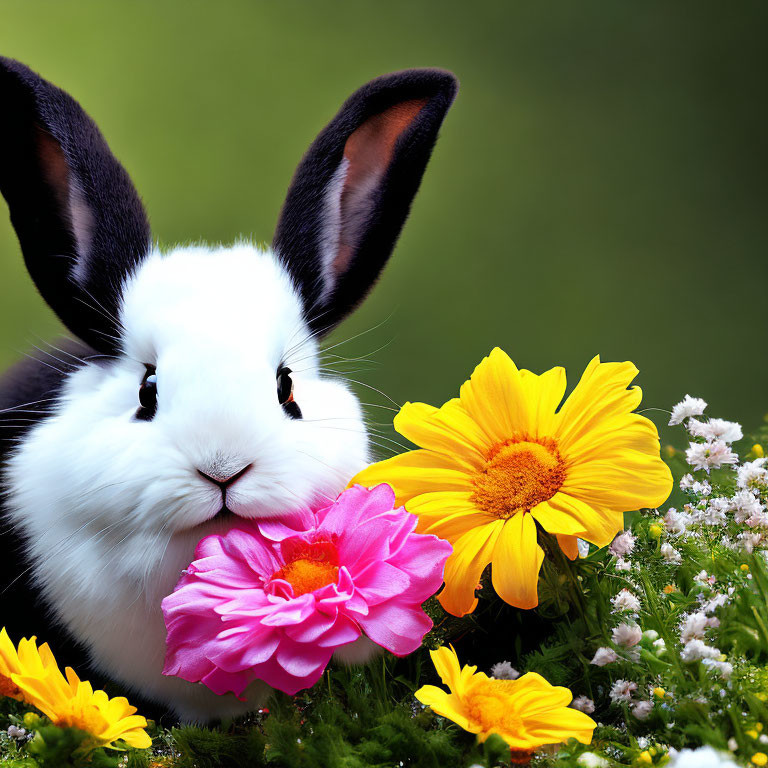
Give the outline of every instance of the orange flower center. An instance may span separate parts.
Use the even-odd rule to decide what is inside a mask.
[[[21,689],[15,684],[12,681],[9,677],[0,674],[0,697],[9,697],[17,699],[21,699]]]
[[[475,492],[472,499],[477,506],[499,518],[506,519],[521,511],[528,511],[540,503],[553,497],[565,482],[565,464],[557,448],[555,441],[550,438],[541,438],[537,440],[511,440],[496,445],[491,451],[483,468],[474,477]]]
[[[338,577],[339,567],[330,562],[307,558],[300,558],[286,564],[274,577],[286,580],[292,585],[295,596],[299,596],[316,590],[336,581]]]
[[[471,719],[474,723],[481,725],[484,731],[491,731],[518,734],[522,727],[521,718],[510,706],[510,700],[515,688],[515,681],[478,677],[465,694],[465,703]]]

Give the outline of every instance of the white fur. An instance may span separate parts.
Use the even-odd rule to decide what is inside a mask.
[[[196,469],[235,472],[250,463],[254,465],[227,493],[227,506],[242,518],[272,517],[320,500],[334,498],[368,459],[368,443],[358,401],[344,385],[319,373],[317,346],[302,318],[300,301],[289,279],[271,253],[243,243],[230,248],[182,247],[165,254],[155,250],[127,283],[121,319],[124,330],[124,355],[115,360],[96,360],[69,376],[54,415],[33,428],[9,461],[7,476],[11,520],[25,535],[36,581],[45,599],[66,626],[89,646],[95,665],[134,689],[174,708],[182,718],[201,720],[238,714],[261,703],[269,691],[256,685],[244,704],[231,695],[218,697],[201,685],[161,676],[166,635],[159,602],[173,589],[201,537],[227,524],[210,520],[221,507],[221,491],[199,476]],[[157,365],[158,411],[152,422],[134,419],[145,363]],[[290,420],[277,401],[276,370],[281,363],[290,367],[303,420]]]

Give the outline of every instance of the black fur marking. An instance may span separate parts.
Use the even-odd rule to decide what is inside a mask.
[[[43,297],[71,331],[96,349],[113,354],[119,334],[117,318],[123,280],[150,250],[151,236],[146,214],[127,173],[112,154],[97,127],[74,99],[18,62],[0,56],[0,191],[8,202],[12,222],[20,242],[27,268]]]
[[[276,252],[288,269],[301,292],[307,320],[313,331],[322,334],[331,329],[362,300],[379,275],[395,244],[409,211],[433,148],[441,123],[457,92],[458,84],[452,73],[432,68],[394,73],[375,79],[354,93],[345,103],[336,116],[314,141],[299,165],[288,191],[273,241]],[[384,156],[387,161],[381,172],[367,173],[368,158],[366,146],[357,146],[358,168],[350,167],[346,180],[356,177],[358,186],[349,195],[347,185],[339,201],[339,225],[336,229],[340,249],[344,249],[331,272],[323,268],[323,246],[332,223],[327,198],[329,187],[347,152],[348,160],[350,138],[357,132],[357,144],[369,141],[358,129],[370,127],[389,114],[394,127],[384,131],[395,138],[389,152],[381,152],[381,140],[374,135],[370,155],[373,165]]]

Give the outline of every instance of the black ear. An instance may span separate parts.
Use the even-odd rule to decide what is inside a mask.
[[[123,279],[150,250],[151,236],[146,214],[127,173],[112,154],[101,133],[75,100],[18,62],[0,56],[0,190],[9,205],[11,220],[19,239],[27,268],[43,297],[71,331],[100,351],[113,352],[117,347],[118,317]]]
[[[329,125],[319,134],[300,163],[287,194],[273,242],[276,253],[289,270],[302,293],[307,319],[312,329],[321,334],[335,325],[361,301],[377,278],[393,248],[407,216],[433,148],[441,123],[457,92],[458,84],[452,73],[434,69],[414,69],[382,76],[362,87],[349,98]]]

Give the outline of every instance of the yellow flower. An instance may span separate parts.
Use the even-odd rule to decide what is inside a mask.
[[[47,644],[37,647],[36,638],[22,639],[17,649],[13,644],[4,627],[0,632],[0,695],[31,703],[30,699],[13,679],[14,675],[43,676],[52,668],[57,668],[55,659]]]
[[[515,680],[503,680],[490,678],[483,673],[476,673],[476,666],[465,666],[460,669],[457,656],[453,648],[442,647],[430,653],[437,672],[450,692],[431,685],[424,686],[414,693],[417,699],[438,714],[451,720],[470,733],[477,734],[479,740],[484,741],[493,733],[500,735],[513,750],[531,750],[546,744],[560,743],[572,737],[586,744],[590,744],[596,723],[586,714],[568,706],[572,699],[572,693],[567,688],[551,686],[544,678],[535,673],[527,673]]]
[[[752,763],[758,766],[766,766],[768,763],[768,755],[761,752],[756,752],[751,758]]]
[[[105,691],[98,690],[94,692],[90,683],[80,680],[71,668],[66,668],[66,678],[62,674],[48,645],[36,646],[35,638],[22,639],[16,651],[4,628],[0,633],[0,685],[9,680],[13,689],[9,694],[34,706],[42,712],[56,725],[77,728],[89,734],[91,738],[85,747],[110,746],[119,739],[136,748],[147,748],[152,741],[144,729],[147,723],[145,718],[134,714],[137,710],[123,697],[109,698]]]
[[[398,502],[419,517],[419,532],[434,534],[449,541],[455,549],[444,570],[446,585],[439,598],[446,611],[461,616],[476,608],[475,589],[486,566],[492,562],[492,585],[506,602],[525,609],[537,606],[537,577],[545,553],[537,543],[537,525],[553,535],[571,560],[578,556],[577,537],[604,547],[623,526],[623,512],[662,504],[673,488],[670,470],[661,459],[657,429],[647,418],[631,412],[641,403],[640,388],[626,389],[638,372],[632,363],[601,363],[598,356],[591,361],[575,389],[559,409],[566,387],[565,369],[555,368],[540,375],[518,369],[506,353],[497,348],[479,364],[458,396],[438,409],[422,403],[407,403],[394,419],[395,429],[422,449],[408,452],[370,466],[352,480],[368,487],[387,482],[396,492]]]

